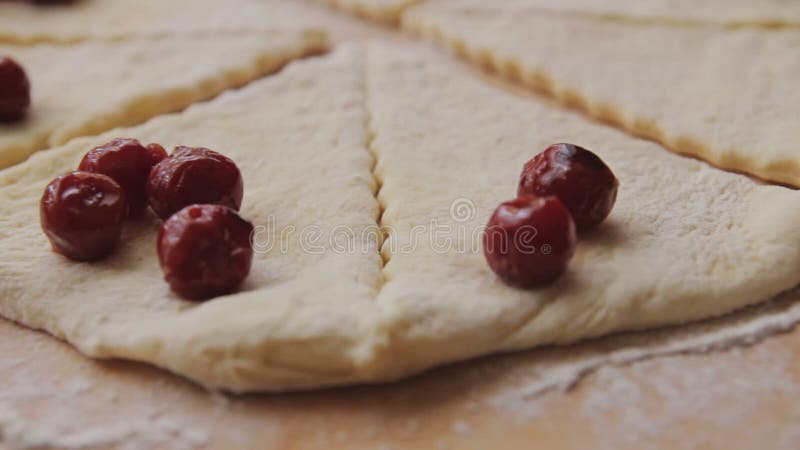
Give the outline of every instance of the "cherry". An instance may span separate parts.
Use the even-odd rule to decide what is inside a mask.
[[[23,68],[14,60],[8,57],[0,56],[0,122],[8,122],[20,120],[24,117],[31,102],[30,89],[30,82]]]
[[[171,155],[156,165],[150,172],[146,188],[149,204],[156,213],[164,220],[186,206],[194,204],[217,204],[229,207],[238,211],[241,205],[243,194],[243,183],[240,171],[232,160],[212,150],[205,148],[177,147]]]
[[[488,223],[483,238],[484,254],[491,269],[509,285],[525,288],[535,287],[553,280],[564,272],[575,251],[577,238],[573,220],[568,210],[558,198],[553,196],[545,197],[522,196],[514,200],[503,203],[495,210]]]
[[[76,171],[58,177],[46,187],[40,203],[40,217],[41,225],[52,246],[53,250],[71,259],[78,261],[94,261],[109,255],[121,238],[123,224],[128,214],[128,206],[123,189],[110,177],[100,174]]]
[[[598,225],[610,214],[616,199],[618,187],[618,181],[607,165],[596,155],[590,151],[575,145],[562,143],[553,145],[527,162],[521,175],[518,190],[518,195],[548,196],[553,195],[558,197],[570,211],[578,229],[587,229]]]
[[[147,205],[147,197],[145,188],[150,171],[156,164],[165,159],[167,155],[163,147],[157,144],[149,144],[146,148],[137,139],[125,139],[119,138],[95,148],[86,153],[79,166],[79,170],[103,174],[113,178],[125,191],[130,207],[131,216],[140,213]]]
[[[174,292],[187,299],[200,300],[234,292],[250,271],[253,253],[251,244],[252,224],[242,218],[233,210],[225,206],[205,204],[185,207],[162,224],[157,241],[159,260],[167,281]]]

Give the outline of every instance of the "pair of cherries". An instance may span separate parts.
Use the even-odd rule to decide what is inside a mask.
[[[513,286],[525,288],[536,287],[553,280],[563,273],[574,254],[577,241],[576,230],[583,231],[597,226],[610,214],[617,197],[618,181],[610,169],[597,155],[586,149],[575,145],[563,143],[552,145],[526,163],[520,178],[516,199],[503,203],[495,210],[488,223],[483,240],[485,256],[490,267],[502,280]]]
[[[170,156],[159,144],[143,145],[136,139],[116,139],[85,154],[77,170],[58,177],[47,186],[40,202],[41,225],[56,252],[76,261],[96,261],[110,255],[121,240],[125,220],[130,216],[139,216],[149,206],[164,222],[160,228],[157,244],[159,259],[167,281],[175,292],[186,298],[203,299],[233,291],[249,273],[252,256],[250,237],[254,226],[237,214],[243,198],[243,183],[239,169],[231,159],[206,148],[177,147]]]

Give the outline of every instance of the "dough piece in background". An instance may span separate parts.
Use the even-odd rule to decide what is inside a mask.
[[[381,22],[392,24],[398,23],[403,12],[408,8],[425,0],[313,0],[314,2],[331,6],[346,12],[360,16],[364,18]]]
[[[321,32],[296,30],[252,33],[223,34],[217,33],[182,34],[162,37],[140,37],[117,41],[89,41],[66,45],[43,44],[30,46],[0,44],[0,54],[9,55],[25,67],[32,86],[32,104],[27,117],[19,122],[0,124],[0,169],[20,162],[34,152],[64,143],[77,136],[97,134],[118,126],[135,125],[157,115],[181,110],[195,102],[212,98],[226,89],[237,87],[277,70],[292,59],[323,51],[327,42]]]
[[[700,2],[692,0],[495,0],[488,2],[482,0],[457,0],[462,7],[476,7],[487,6],[491,9],[506,8],[533,8],[551,11],[618,19],[651,22],[663,22],[677,24],[710,24],[734,27],[750,26],[765,27],[800,26],[800,3],[790,0],[705,0]]]
[[[88,39],[116,39],[144,35],[164,35],[191,32],[219,32],[270,31],[275,29],[302,28],[309,26],[297,0],[76,0],[66,3],[46,5],[23,1],[0,1],[0,42],[22,43],[47,42],[73,42]]]
[[[102,135],[77,139],[63,146],[36,154],[24,163],[0,172],[0,299],[0,315],[67,340],[91,357],[134,359],[155,364],[191,378],[205,386],[235,391],[294,389],[355,382],[371,378],[376,352],[383,344],[376,330],[375,297],[381,278],[376,221],[379,207],[374,197],[373,159],[366,146],[363,62],[359,49],[349,48],[327,57],[290,64],[283,72],[177,114],[158,117],[136,128],[116,129]],[[53,253],[39,225],[38,203],[45,186],[54,177],[75,167],[86,150],[118,136],[139,138],[144,142],[157,142],[169,149],[177,145],[206,146],[231,157],[243,172],[245,192],[241,214],[256,226],[253,268],[240,293],[198,303],[184,301],[171,294],[157,261],[155,241],[159,223],[153,214],[128,224],[121,246],[111,257],[95,264],[78,264]]]
[[[382,185],[378,198],[385,207],[381,223],[391,233],[383,245],[386,282],[378,298],[383,317],[392,330],[391,362],[396,375],[411,373],[442,363],[489,353],[578,340],[624,330],[637,330],[713,317],[766,300],[800,283],[800,193],[787,188],[761,185],[744,176],[721,171],[702,162],[663,151],[658,145],[588,121],[576,113],[558,110],[536,99],[517,96],[489,84],[438,55],[418,50],[402,52],[379,46],[369,53],[368,63],[372,145],[377,158],[376,175]],[[571,142],[595,151],[614,171],[620,182],[618,201],[609,218],[597,230],[580,234],[577,252],[565,275],[554,283],[536,290],[519,290],[503,284],[485,263],[480,232],[497,204],[514,198],[521,168],[528,159],[555,142]]]
[[[691,27],[653,24],[638,24],[540,12],[526,7],[515,8],[500,2],[476,8],[467,7],[459,0],[432,0],[410,10],[404,17],[405,27],[432,37],[473,61],[553,95],[564,103],[580,108],[595,117],[661,143],[671,150],[701,158],[723,168],[744,172],[772,181],[800,186],[800,129],[795,118],[800,117],[800,89],[795,88],[800,77],[800,32],[791,28],[778,30],[748,29],[725,30],[714,27]]]

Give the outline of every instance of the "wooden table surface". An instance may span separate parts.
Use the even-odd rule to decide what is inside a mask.
[[[525,387],[541,375],[542,361],[557,355],[591,350],[601,352],[610,348],[603,341],[496,356],[446,367],[394,384],[346,388],[296,394],[231,396],[207,392],[182,379],[146,365],[119,361],[95,361],[84,358],[71,347],[44,334],[0,320],[0,431],[0,448],[78,447],[136,449],[261,449],[274,448],[297,449],[606,449],[679,448],[706,449],[800,449],[800,357],[800,330],[778,334],[751,345],[703,353],[672,355],[594,370],[568,391],[554,390],[532,397]],[[356,20],[312,6],[297,6],[299,12],[331,29],[336,43],[369,38],[401,42],[412,41],[387,28],[363,24]],[[679,337],[684,328],[668,331]],[[522,91],[506,86],[521,95]]]

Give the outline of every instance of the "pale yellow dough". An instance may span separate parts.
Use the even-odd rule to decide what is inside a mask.
[[[180,110],[195,102],[212,98],[226,89],[240,86],[256,78],[275,71],[291,59],[318,52],[326,47],[323,33],[312,31],[270,32],[227,34],[210,33],[187,34],[158,38],[133,38],[122,41],[89,41],[72,45],[36,45],[32,46],[0,45],[0,54],[10,55],[24,66],[31,82],[33,99],[29,114],[24,121],[0,125],[0,169],[20,162],[36,151],[64,143],[77,136],[97,134],[117,126],[138,124],[156,115]]]
[[[318,3],[328,5],[359,16],[373,20],[388,23],[394,23],[398,22],[403,12],[408,8],[425,0],[312,0]]]
[[[392,324],[393,361],[400,373],[422,369],[442,361],[467,358],[491,352],[552,343],[564,343],[621,330],[642,329],[714,316],[766,299],[800,283],[800,193],[786,188],[759,185],[743,176],[724,172],[698,161],[671,154],[656,145],[547,106],[533,98],[520,98],[466,74],[464,70],[412,52],[402,55],[386,51],[369,54],[369,93],[377,164],[376,173],[382,185],[378,198],[385,207],[382,224],[394,231],[394,253],[384,243],[386,282],[378,299],[385,322]],[[619,198],[608,220],[595,231],[581,234],[577,253],[564,277],[546,289],[523,291],[507,287],[492,274],[483,258],[480,239],[458,238],[473,236],[500,202],[514,198],[521,166],[530,158],[554,142],[571,142],[594,150],[614,171],[620,182]],[[429,226],[432,220],[441,231],[433,241],[412,227]],[[398,251],[413,235],[418,239],[413,252]]]
[[[762,26],[766,27],[785,26],[800,26],[800,2],[790,0],[611,0],[457,0],[462,7],[478,7],[487,6],[491,9],[500,8],[527,8],[617,19],[680,24],[710,24],[728,26]]]
[[[307,17],[302,15],[303,8],[298,8],[298,0],[75,0],[69,3],[45,6],[26,1],[0,1],[0,41],[16,43],[49,42],[73,42],[92,38],[117,39],[141,35],[168,35],[189,32],[211,32],[270,31],[275,29],[302,28]]]
[[[0,172],[0,282],[0,311],[2,315],[66,339],[90,356],[128,358],[150,362],[187,376],[206,385],[240,390],[296,388],[357,381],[368,376],[377,342],[375,296],[379,286],[381,264],[375,240],[358,240],[358,253],[333,252],[327,238],[319,241],[299,235],[313,225],[323,234],[335,226],[347,226],[355,232],[375,226],[378,206],[373,194],[372,158],[366,148],[366,117],[360,52],[350,48],[327,58],[290,66],[280,75],[252,83],[247,87],[176,115],[162,116],[136,128],[114,130],[101,136],[77,139],[62,147],[36,154],[25,163]],[[52,253],[38,225],[38,200],[49,179],[75,166],[87,149],[118,136],[136,137],[145,142],[158,142],[168,148],[179,145],[210,147],[233,158],[244,174],[245,196],[241,214],[260,228],[255,238],[259,246],[251,273],[241,293],[200,304],[182,301],[171,294],[163,281],[155,250],[156,221],[152,216],[130,225],[121,248],[109,259],[97,264],[77,264]],[[275,241],[291,226],[295,227],[283,250]],[[301,238],[321,248],[321,253],[302,250]]]
[[[749,179],[662,151],[658,146],[488,85],[422,48],[344,47],[328,57],[291,64],[283,73],[179,114],[157,118],[143,125],[71,142],[0,173],[0,314],[68,340],[89,356],[129,358],[156,364],[208,386],[238,391],[295,389],[396,379],[443,363],[483,354],[715,316],[766,299],[800,282],[800,194],[786,188],[758,185]],[[242,293],[195,305],[175,298],[161,279],[153,244],[158,223],[151,217],[130,225],[122,247],[109,261],[79,265],[52,254],[38,224],[38,200],[47,181],[74,166],[86,149],[118,135],[175,145],[204,145],[230,155],[244,171],[245,197],[242,213],[259,227],[270,225],[274,238],[294,227],[268,252],[268,234],[258,234],[253,270]],[[616,172],[622,184],[618,203],[606,225],[583,237],[568,273],[554,285],[539,290],[521,291],[504,286],[486,266],[478,246],[458,250],[498,203],[513,196],[520,165],[549,143],[568,140],[594,149]],[[440,248],[428,237],[432,219],[452,228],[453,248]],[[384,208],[383,270],[378,244],[378,199]],[[416,236],[416,247],[400,248]],[[465,208],[450,208],[456,199]]]
[[[472,9],[458,0],[433,0],[410,10],[404,17],[405,27],[434,38],[477,63],[552,94],[565,103],[578,107],[596,117],[619,125],[639,135],[654,139],[674,151],[697,156],[724,168],[745,172],[769,180],[800,186],[800,131],[796,118],[800,116],[800,89],[795,88],[800,77],[800,32],[793,29],[772,30],[754,29],[727,30],[711,27],[681,27],[653,24],[636,24],[541,12],[501,1]]]

